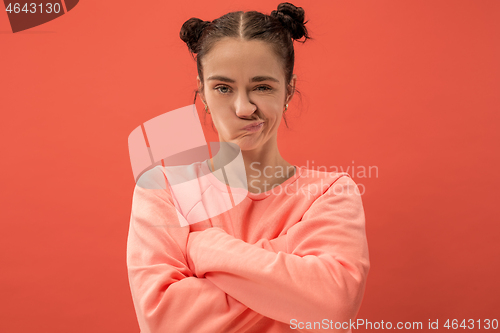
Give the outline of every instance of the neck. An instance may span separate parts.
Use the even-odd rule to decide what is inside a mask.
[[[253,193],[258,193],[265,192],[282,183],[295,174],[295,168],[281,156],[277,147],[276,138],[272,138],[264,145],[254,150],[247,150],[241,151],[243,158],[243,162],[248,190]],[[243,184],[241,169],[242,165],[237,163],[230,167],[228,165],[234,158],[238,152],[238,148],[232,145],[225,143],[221,143],[221,148],[217,155],[210,159],[208,163],[212,171],[224,166],[225,170],[235,176],[231,179],[241,179]]]

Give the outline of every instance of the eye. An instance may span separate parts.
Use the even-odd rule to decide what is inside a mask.
[[[220,85],[214,88],[214,90],[216,90],[221,94],[228,94],[228,93],[229,87],[222,85]],[[267,86],[258,86],[257,89],[264,92],[270,91],[273,89]],[[219,89],[228,89],[228,90],[222,91]],[[260,89],[263,88],[265,89]]]
[[[267,86],[260,86],[257,88],[266,88],[266,90],[260,90],[263,91],[269,91],[273,89]]]
[[[229,87],[221,85],[214,88],[215,91],[216,89],[219,93],[223,94],[227,94],[226,92],[222,92],[218,89],[229,89]]]

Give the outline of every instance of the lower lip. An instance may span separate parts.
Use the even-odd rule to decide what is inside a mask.
[[[262,128],[264,123],[262,123],[259,125],[247,128],[244,130],[251,132],[256,132],[260,130]]]

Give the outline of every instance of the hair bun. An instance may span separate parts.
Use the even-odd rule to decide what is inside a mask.
[[[198,46],[199,48],[198,42],[203,33],[206,26],[212,22],[202,20],[198,18],[193,17],[186,21],[182,26],[180,32],[180,39],[184,41],[187,45],[190,51],[194,53],[198,53]]]
[[[279,19],[285,28],[290,31],[291,37],[294,39],[299,39],[306,35],[306,39],[309,38],[305,25],[304,18],[305,14],[303,9],[301,7],[297,7],[290,3],[286,2],[278,5],[277,10],[273,10],[270,15]]]

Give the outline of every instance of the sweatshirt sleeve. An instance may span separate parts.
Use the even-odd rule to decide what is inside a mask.
[[[207,279],[195,277],[189,269],[186,260],[186,248],[189,226],[183,227],[179,225],[175,206],[168,191],[160,186],[144,188],[136,185],[134,190],[132,208],[127,245],[127,268],[132,297],[141,333],[186,332],[241,332],[263,317],[227,294]]]
[[[201,232],[188,244],[187,251],[188,261],[196,276],[204,277],[229,295],[262,315],[281,322],[289,323],[294,319],[298,322],[312,322],[327,319],[337,322],[345,322],[355,318],[361,304],[370,264],[365,229],[365,218],[361,197],[354,181],[346,174],[338,178],[310,207],[304,214],[302,220],[288,230],[284,240],[286,244],[286,252],[275,253],[262,247],[249,244],[226,233],[221,228],[210,228]]]

